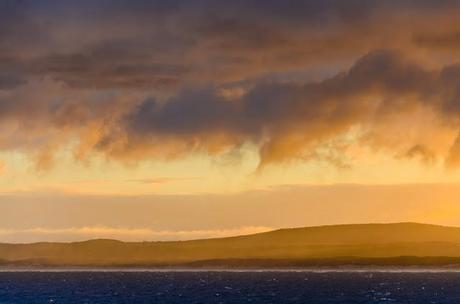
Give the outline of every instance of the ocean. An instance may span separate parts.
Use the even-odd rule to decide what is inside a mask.
[[[19,303],[59,303],[63,304],[106,303],[182,303],[186,304],[201,303],[252,303],[256,304],[305,303],[313,304],[342,303],[346,304],[359,303],[398,303],[411,304],[449,303],[456,304],[460,303],[460,273],[454,272],[394,271],[390,272],[354,271],[223,271],[0,271],[0,304]]]

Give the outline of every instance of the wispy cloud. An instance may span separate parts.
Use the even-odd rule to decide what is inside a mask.
[[[157,178],[151,178],[133,179],[129,179],[124,181],[129,182],[143,184],[165,184],[177,182],[186,181],[194,181],[202,179],[198,177],[186,177],[180,178],[164,177],[161,177]]]
[[[128,241],[138,241],[183,240],[210,238],[215,238],[244,235],[269,231],[274,229],[269,227],[257,226],[250,226],[227,229],[197,230],[181,230],[177,231],[169,230],[157,230],[149,228],[124,228],[100,226],[93,226],[89,227],[55,228],[45,228],[41,227],[24,229],[0,229],[0,242],[12,242],[16,243],[21,242],[54,241],[77,241],[102,238],[107,239],[114,239]]]

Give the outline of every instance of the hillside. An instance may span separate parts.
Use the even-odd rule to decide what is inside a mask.
[[[0,265],[82,266],[179,266],[202,267],[208,266],[241,267],[336,265],[346,264],[419,265],[460,264],[460,228],[411,223],[398,223],[396,224],[372,224],[342,225],[284,229],[252,235],[226,238],[188,241],[166,242],[123,242],[112,240],[92,240],[83,242],[67,243],[0,244]]]

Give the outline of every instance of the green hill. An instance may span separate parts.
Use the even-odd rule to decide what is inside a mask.
[[[0,264],[7,265],[83,266],[188,266],[193,267],[216,266],[228,267],[273,266],[300,266],[353,264],[366,265],[370,264],[383,265],[429,265],[460,264],[460,228],[411,223],[398,223],[396,224],[367,224],[326,226],[302,228],[283,229],[265,233],[227,238],[170,242],[123,242],[112,240],[92,240],[83,242],[63,243],[0,244]]]

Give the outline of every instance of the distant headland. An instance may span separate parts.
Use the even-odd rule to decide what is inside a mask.
[[[393,224],[355,224],[283,229],[257,234],[225,238],[184,241],[158,242],[124,242],[113,240],[99,239],[80,242],[66,243],[0,244],[0,268],[39,267],[124,267],[233,269],[262,268],[365,267],[455,267],[460,264],[460,228],[414,223],[395,223]]]

